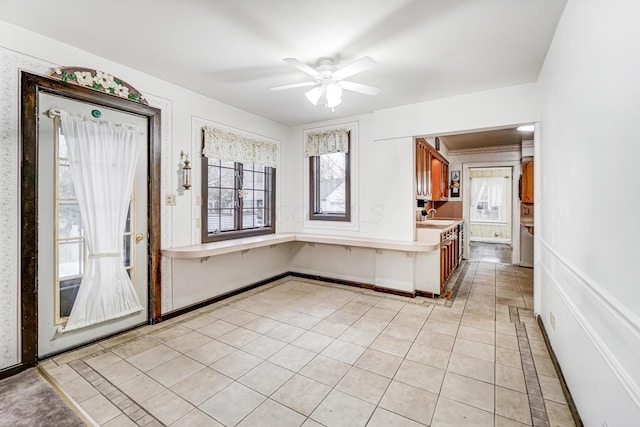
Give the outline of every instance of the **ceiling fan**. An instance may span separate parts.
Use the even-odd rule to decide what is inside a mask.
[[[330,58],[322,58],[318,61],[318,65],[315,69],[295,58],[285,58],[283,60],[311,76],[315,80],[313,81],[286,85],[282,86],[272,87],[271,91],[277,91],[296,88],[314,86],[304,94],[310,102],[314,105],[320,104],[332,109],[341,103],[342,90],[348,90],[373,96],[377,95],[381,89],[368,85],[343,80],[366,70],[377,64],[372,58],[366,56],[340,68],[337,67],[334,60]]]

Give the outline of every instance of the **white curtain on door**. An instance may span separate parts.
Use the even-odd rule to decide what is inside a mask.
[[[143,310],[123,262],[123,237],[130,201],[139,147],[143,144],[143,134],[139,129],[61,112],[61,124],[67,147],[72,178],[83,224],[88,252],[88,258],[80,287],[67,323],[62,332],[73,330],[131,314]]]
[[[471,196],[470,219],[473,222],[505,222],[505,210],[507,183],[508,180],[501,176],[499,177],[473,177],[471,180]]]

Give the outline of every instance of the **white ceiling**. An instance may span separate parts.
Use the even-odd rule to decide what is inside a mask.
[[[0,19],[166,80],[241,109],[291,126],[366,113],[376,110],[459,94],[536,81],[566,0],[233,0],[115,0],[103,1],[69,0],[58,2],[47,0],[0,0]],[[372,57],[379,65],[347,80],[381,87],[381,93],[374,97],[345,91],[342,104],[332,112],[325,107],[311,105],[304,96],[306,87],[279,92],[270,92],[269,87],[308,81],[308,76],[282,61],[285,57],[295,57],[313,66],[320,57],[335,57],[340,67],[366,55]],[[86,66],[90,64],[60,64]]]

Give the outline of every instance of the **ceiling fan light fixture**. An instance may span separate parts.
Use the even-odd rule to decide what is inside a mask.
[[[326,106],[329,108],[333,108],[338,105],[342,102],[341,95],[342,97],[342,89],[339,85],[334,83],[331,83],[326,86]]]
[[[324,106],[333,110],[337,106],[342,102],[342,95],[343,89],[368,95],[375,96],[381,90],[369,85],[345,81],[344,79],[366,70],[376,64],[374,60],[366,56],[341,68],[337,68],[333,59],[329,58],[321,58],[317,67],[313,68],[297,59],[293,58],[285,58],[284,61],[292,65],[312,77],[314,81],[272,87],[271,91],[277,91],[308,86],[314,86],[304,94],[311,104]]]
[[[318,104],[319,100],[323,93],[323,88],[319,86],[317,86],[306,92],[305,91],[305,95],[311,104],[312,102],[313,106]]]

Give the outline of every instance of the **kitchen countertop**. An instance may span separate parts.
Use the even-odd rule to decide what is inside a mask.
[[[300,242],[360,247],[381,250],[390,250],[419,253],[439,250],[439,240],[432,239],[409,242],[347,237],[343,236],[317,235],[302,233],[277,233],[264,235],[187,246],[162,249],[162,255],[170,258],[181,259],[207,258],[211,256],[226,254],[292,242]]]
[[[447,230],[463,222],[463,218],[455,218],[438,217],[428,220],[416,221],[416,228],[434,228],[439,229],[443,231]],[[444,226],[440,225],[432,225],[431,221],[454,221],[449,225]]]
[[[447,232],[464,221],[460,218],[447,218],[437,217],[433,219],[421,221],[416,221],[416,241],[435,244],[440,242],[442,233]],[[430,221],[453,221],[447,225],[438,225]]]

